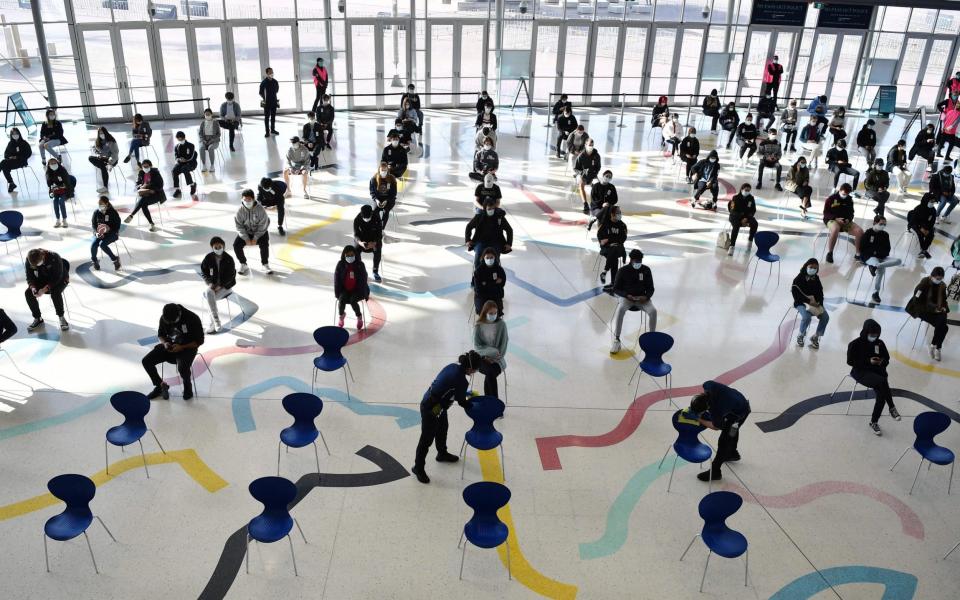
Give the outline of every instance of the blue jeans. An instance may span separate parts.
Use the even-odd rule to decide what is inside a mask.
[[[58,194],[53,197],[53,201],[55,216],[57,219],[61,219],[66,220],[67,216],[66,205],[66,196]]]
[[[91,246],[91,258],[96,261],[98,248],[102,248],[104,252],[112,261],[116,261],[118,258],[109,247],[109,244],[118,241],[118,234],[115,232],[106,233],[102,238],[95,237]]]
[[[800,316],[801,321],[800,326],[800,335],[804,337],[813,316],[807,309],[806,304],[794,305]],[[815,336],[820,337],[824,335],[826,327],[829,321],[829,313],[825,310],[818,318],[818,324]]]
[[[950,196],[942,195],[939,200],[939,204],[937,210],[937,217],[947,217],[958,203],[958,197],[955,195]],[[949,206],[945,213],[941,215],[945,206]]]
[[[136,159],[139,164],[140,161],[140,154],[139,149],[144,146],[143,140],[137,139],[133,139],[130,143],[128,155],[132,154]]]

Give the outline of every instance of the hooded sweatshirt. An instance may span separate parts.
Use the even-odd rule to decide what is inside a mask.
[[[847,355],[847,363],[851,368],[851,374],[858,372],[871,372],[886,376],[887,374],[886,367],[889,363],[889,353],[883,341],[879,338],[881,330],[880,324],[871,319],[867,319],[859,336],[848,344]],[[871,362],[871,358],[880,358],[879,365]],[[877,339],[871,342],[867,335],[876,335]]]
[[[480,243],[486,245],[512,245],[513,235],[513,230],[506,218],[506,214],[504,210],[496,208],[493,216],[488,216],[484,210],[474,216],[468,223],[465,230],[465,243]]]
[[[370,221],[364,221],[362,213],[356,216],[353,223],[354,237],[359,242],[381,242],[383,235],[382,224],[377,212],[371,211]]]
[[[717,150],[711,150],[707,157],[697,162],[692,169],[692,173],[697,174],[700,178],[700,180],[705,182],[709,185],[716,184],[720,165]],[[710,162],[710,158],[716,159],[716,162]]]
[[[854,217],[854,205],[852,197],[848,194],[846,198],[842,198],[837,191],[826,199],[823,211],[823,221],[825,224],[840,217],[851,221]]]
[[[818,305],[822,305],[824,297],[822,284],[817,274],[810,276],[806,274],[806,263],[801,269],[799,274],[793,279],[791,290],[795,307],[809,302],[808,296],[813,296]]]
[[[891,248],[889,234],[885,231],[878,231],[872,227],[865,231],[861,239],[860,252],[862,257],[865,261],[872,257],[882,260],[889,256]]]
[[[500,264],[499,256],[495,256],[493,266],[487,266],[483,258],[479,263],[474,273],[474,278],[475,290],[478,297],[485,300],[498,300],[504,298],[504,288],[506,281],[506,274]]]
[[[239,238],[246,240],[259,240],[262,236],[267,234],[270,222],[270,220],[263,206],[258,202],[254,201],[253,206],[248,209],[241,203],[235,217],[235,225]]]

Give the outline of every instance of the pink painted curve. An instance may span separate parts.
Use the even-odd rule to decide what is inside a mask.
[[[518,189],[533,203],[539,208],[549,217],[549,224],[557,226],[583,226],[587,224],[587,220],[583,219],[573,220],[568,220],[559,216],[554,209],[532,192],[521,185],[512,184]]]

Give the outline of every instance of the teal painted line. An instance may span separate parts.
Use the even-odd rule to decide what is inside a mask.
[[[658,463],[653,463],[642,468],[629,480],[622,491],[614,501],[607,515],[606,528],[604,534],[598,540],[579,544],[580,559],[587,560],[602,558],[614,554],[623,546],[627,539],[629,527],[629,520],[639,499],[656,480],[662,475],[669,476],[674,456],[668,455],[663,462],[662,467],[658,468]],[[676,465],[678,470],[689,463],[678,457]]]
[[[555,380],[561,380],[566,377],[566,373],[543,360],[521,347],[517,346],[514,342],[510,342],[508,348],[508,353],[516,356],[521,360]]]
[[[31,356],[27,358],[27,362],[32,363],[40,362],[45,359],[55,350],[59,343],[60,336],[58,326],[51,326],[51,331],[45,331],[36,335],[30,334],[30,337],[15,338],[7,342],[6,349],[24,353],[30,350],[36,349]]]
[[[96,411],[106,404],[110,397],[120,388],[116,388],[95,397],[86,403],[58,415],[18,425],[0,429],[0,441],[63,424]]]
[[[469,288],[469,282],[461,282],[430,291],[418,292],[391,289],[375,283],[370,283],[369,286],[372,292],[376,295],[400,300],[437,298]]]
[[[854,565],[827,568],[804,575],[796,579],[771,596],[769,600],[807,600],[832,587],[852,583],[869,583],[880,584],[884,586],[883,594],[880,600],[913,600],[919,579],[911,574],[894,570],[876,567]]]

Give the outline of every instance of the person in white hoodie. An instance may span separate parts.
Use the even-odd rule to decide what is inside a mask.
[[[670,144],[670,155],[673,157],[680,142],[680,135],[682,128],[678,120],[679,116],[677,113],[673,113],[668,121],[664,125],[661,130],[664,144]]]
[[[261,261],[264,272],[269,275],[273,273],[269,265],[269,235],[268,231],[270,220],[263,206],[256,201],[254,191],[246,188],[242,193],[241,199],[242,203],[235,217],[235,223],[237,234],[233,246],[237,259],[240,263],[239,274],[244,275],[249,272],[244,251],[245,247],[259,245]]]
[[[215,152],[220,142],[221,134],[219,121],[215,120],[212,112],[209,108],[204,111],[203,119],[200,124],[198,130],[198,136],[199,144],[198,149],[202,165],[201,172],[215,173]]]

